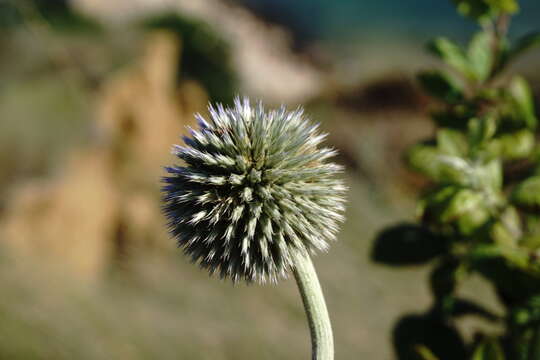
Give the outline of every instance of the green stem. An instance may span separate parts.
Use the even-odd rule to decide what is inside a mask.
[[[312,360],[334,360],[334,355],[333,338],[330,320],[321,287],[313,264],[309,255],[299,252],[294,255],[294,268],[293,272],[301,295],[308,320],[311,335],[312,347]]]

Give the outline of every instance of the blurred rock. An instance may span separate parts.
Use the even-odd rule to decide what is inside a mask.
[[[320,93],[323,84],[323,76],[317,69],[291,52],[292,41],[286,31],[279,27],[266,24],[240,6],[220,0],[165,0],[161,1],[145,0],[119,0],[115,1],[101,0],[74,0],[74,5],[84,12],[112,23],[124,22],[166,11],[177,11],[183,15],[207,22],[211,28],[221,35],[230,43],[233,66],[239,76],[241,91],[254,97],[258,97],[270,103],[300,103]]]
[[[23,185],[14,192],[12,200],[8,205],[5,218],[1,220],[0,230],[2,236],[15,251],[24,256],[31,255],[48,258],[53,261],[61,261],[84,277],[94,277],[98,269],[103,269],[107,262],[110,251],[110,239],[114,233],[115,221],[118,217],[119,209],[119,198],[112,185],[113,179],[109,160],[106,153],[96,149],[97,150],[85,150],[71,156],[62,175],[57,180],[50,182],[38,180]]]
[[[6,242],[20,255],[45,257],[86,278],[98,278],[114,261],[128,258],[137,251],[146,251],[174,246],[167,238],[159,203],[159,191],[162,166],[171,162],[169,151],[173,143],[178,143],[185,126],[193,123],[192,112],[203,112],[208,99],[203,88],[192,81],[183,82],[175,89],[175,79],[180,46],[169,33],[152,33],[145,43],[143,54],[133,66],[116,75],[105,84],[98,99],[95,125],[98,136],[94,144],[70,154],[65,166],[55,179],[35,181],[22,185],[14,191],[6,207],[4,219],[0,219],[0,238],[10,239]]]
[[[124,179],[129,179],[128,183],[144,186],[157,183],[161,174],[161,167],[167,163],[167,155],[173,143],[177,143],[184,126],[192,123],[192,111],[202,111],[207,100],[204,90],[188,84],[182,84],[180,89],[175,89],[176,70],[179,48],[173,36],[162,32],[152,34],[147,40],[141,58],[135,66],[119,74],[105,85],[101,93],[98,103],[96,127],[102,142],[109,147],[119,175]]]

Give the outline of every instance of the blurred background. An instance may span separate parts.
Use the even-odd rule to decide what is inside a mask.
[[[193,120],[193,112],[205,114],[208,100],[230,104],[235,94],[245,94],[271,105],[305,106],[312,119],[330,133],[329,143],[341,152],[337,160],[347,166],[346,179],[350,187],[346,223],[329,253],[315,259],[333,322],[337,359],[393,359],[392,330],[400,315],[423,312],[430,302],[425,269],[413,267],[397,272],[369,260],[374,238],[384,227],[413,219],[415,198],[426,181],[406,169],[401,159],[404,148],[432,134],[428,99],[420,91],[414,79],[416,71],[440,65],[425,53],[425,41],[438,34],[464,42],[475,30],[475,24],[458,16],[450,0],[379,1],[269,0],[0,0],[0,359],[307,359],[310,355],[309,334],[299,296],[291,279],[276,285],[256,286],[234,285],[210,277],[188,262],[167,235],[160,211],[159,191],[162,166],[175,161],[168,151]],[[524,0],[511,28],[511,37],[522,35],[538,26],[540,2]],[[512,67],[530,80],[538,98],[540,91],[539,54],[537,50]],[[479,280],[463,291],[489,292]],[[464,329],[483,325],[462,323]]]

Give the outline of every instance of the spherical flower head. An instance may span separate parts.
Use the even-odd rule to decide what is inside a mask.
[[[190,129],[190,137],[184,137],[185,146],[174,146],[173,153],[185,162],[185,166],[166,167],[168,174],[164,179],[164,211],[169,221],[170,230],[186,254],[196,263],[214,273],[234,281],[260,282],[273,281],[286,276],[293,265],[292,258],[296,252],[312,253],[316,250],[326,250],[329,242],[335,239],[339,224],[343,219],[345,185],[334,176],[342,170],[341,166],[325,161],[337,153],[332,149],[318,147],[327,135],[319,133],[318,126],[307,121],[301,109],[289,112],[283,107],[278,110],[266,111],[261,103],[253,107],[247,99],[236,99],[233,108],[225,108],[221,105],[209,108],[210,116],[208,120],[197,114],[198,130]]]

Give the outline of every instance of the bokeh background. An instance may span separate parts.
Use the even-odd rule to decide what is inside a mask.
[[[449,0],[380,1],[270,0],[0,0],[0,359],[307,359],[310,355],[308,329],[295,284],[290,280],[274,285],[258,286],[234,285],[209,277],[183,257],[166,233],[158,202],[162,166],[175,161],[168,151],[193,120],[193,112],[205,114],[208,101],[230,102],[236,94],[245,94],[271,105],[305,106],[312,119],[330,133],[328,143],[340,150],[338,161],[347,167],[345,176],[350,187],[346,224],[328,254],[315,259],[333,322],[337,359],[393,359],[392,330],[401,316],[422,313],[431,303],[423,267],[410,267],[400,271],[375,264],[370,257],[374,240],[384,228],[414,219],[415,198],[426,181],[405,169],[401,154],[410,145],[432,134],[428,101],[414,81],[416,71],[440,65],[426,54],[423,44],[434,35],[445,35],[463,42],[476,30],[474,24],[458,16]],[[538,26],[540,2],[525,0],[513,22],[511,37],[522,35]],[[538,96],[540,92],[539,51],[532,52],[510,70],[526,75]],[[477,278],[462,291],[489,295],[490,289]],[[486,324],[464,322],[460,326],[468,332]],[[494,311],[499,311],[498,303],[489,304]]]

